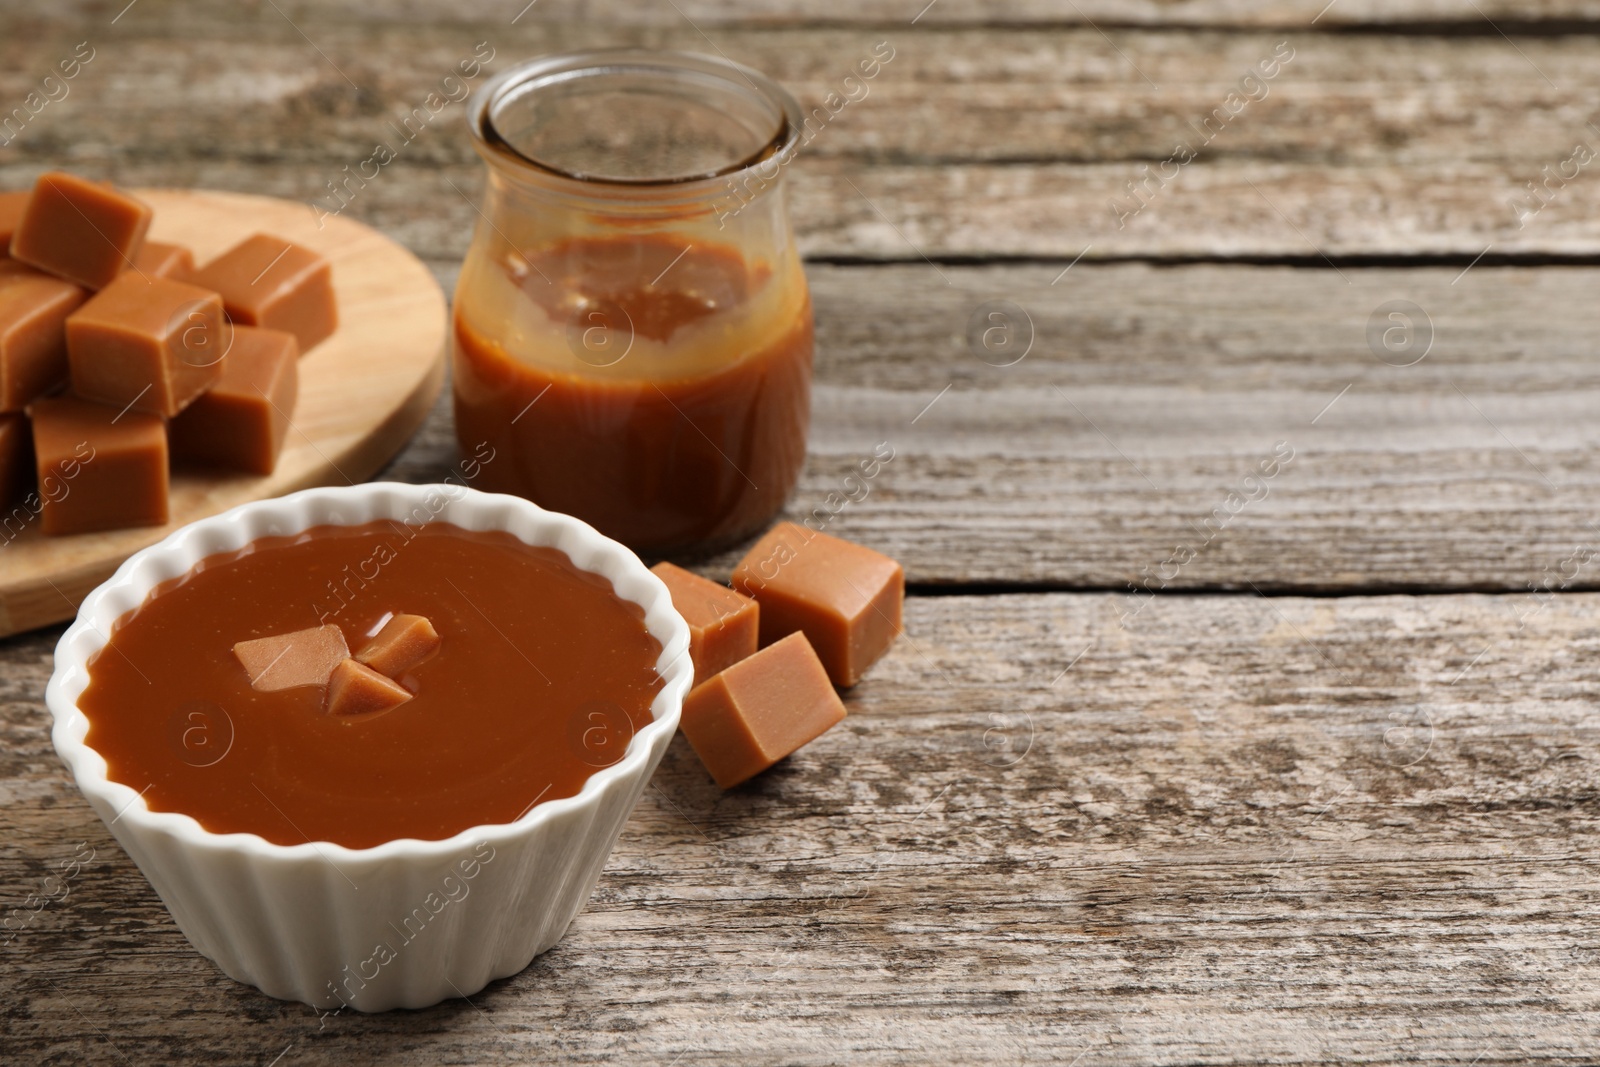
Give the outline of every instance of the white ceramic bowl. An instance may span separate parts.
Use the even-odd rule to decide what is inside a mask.
[[[459,486],[375,483],[345,488],[314,489],[242,506],[185,527],[128,559],[108,581],[90,594],[58,644],[46,698],[54,720],[53,741],[85,797],[152,884],[188,940],[230,976],[274,996],[328,1009],[350,1007],[363,1011],[416,1008],[475,993],[492,980],[516,973],[557,942],[587,899],[616,838],[674,734],[692,677],[687,628],[664,586],[631,551],[580,521],[511,496],[487,494]],[[444,841],[396,840],[361,850],[324,842],[284,846],[247,833],[211,834],[188,815],[151,811],[133,788],[108,780],[105,760],[84,742],[89,723],[76,702],[88,682],[87,662],[104,644],[116,619],[139,606],[157,583],[183,575],[205,556],[236,549],[264,536],[291,534],[321,524],[356,524],[381,519],[448,522],[472,530],[506,530],[527,543],[561,549],[577,567],[608,577],[618,596],[643,606],[646,627],[664,648],[656,666],[665,683],[652,704],[653,722],[635,734],[620,760],[593,773],[577,796],[540,803],[512,824],[476,826]]]

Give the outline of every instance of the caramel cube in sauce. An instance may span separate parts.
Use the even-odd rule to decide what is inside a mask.
[[[272,473],[287,435],[298,392],[298,346],[293,335],[281,331],[236,326],[231,346],[221,362],[221,376],[209,391],[198,397],[169,423],[170,443],[174,456],[261,475]]]
[[[680,723],[684,734],[721,789],[728,789],[752,777],[822,734],[844,718],[847,713],[823,666],[803,633],[795,633],[743,660],[694,688],[685,700]]]
[[[188,248],[176,245],[146,240],[132,261],[132,270],[147,277],[164,277],[185,282],[195,266],[192,253]]]
[[[22,495],[24,488],[30,479],[30,433],[27,418],[18,413],[0,414],[0,511],[7,509]],[[12,516],[0,513],[0,544],[10,541],[20,530],[13,530]]]
[[[868,667],[884,654],[902,630],[904,575],[899,563],[871,549],[791,523],[780,523],[767,533],[738,564],[732,575],[732,587],[755,598],[760,606],[761,642],[767,645],[792,632],[804,631],[835,684],[846,688],[857,683]]]
[[[66,324],[67,344],[73,391],[86,398],[172,417],[220,379],[231,330],[224,319],[221,300],[216,293],[171,279],[147,278],[130,271],[119,276],[69,317]]]
[[[93,290],[106,287],[131,265],[142,244],[153,214],[149,206],[107,185],[59,172],[49,172],[38,178],[10,242],[11,257]]]
[[[0,261],[9,258],[9,246],[13,235],[31,194],[27,191],[0,193]]]
[[[694,683],[698,684],[755,652],[758,647],[758,606],[754,600],[717,583],[664,561],[651,569],[666,584],[674,606],[690,627],[689,651],[694,667]]]
[[[36,398],[66,382],[68,371],[65,325],[68,316],[82,304],[88,294],[78,286],[19,265],[0,272],[0,411],[19,411]]]
[[[429,620],[420,615],[398,614],[389,619],[355,657],[357,661],[392,679],[397,679],[435,654],[443,643]]]
[[[336,666],[329,680],[324,708],[328,713],[337,716],[358,716],[389,711],[411,699],[411,693],[396,682],[363,663],[347,658]]]
[[[296,335],[302,355],[335,331],[338,320],[329,262],[319,254],[278,237],[256,233],[189,276],[194,283],[221,294],[227,313],[234,323],[285,330]]]
[[[165,424],[159,416],[132,410],[124,411],[69,395],[37,399],[29,406],[44,534],[54,535],[166,523],[168,514],[168,454]]]
[[[348,658],[348,650],[342,630],[337,625],[329,624],[283,634],[238,642],[233,647],[233,652],[248,674],[252,687],[260,691],[269,692],[298,687],[327,685],[336,668]]]

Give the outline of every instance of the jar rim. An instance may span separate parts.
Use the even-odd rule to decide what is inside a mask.
[[[803,128],[801,108],[792,95],[775,81],[756,70],[725,58],[684,51],[634,48],[607,48],[555,53],[524,61],[496,75],[485,85],[469,119],[475,145],[488,162],[503,162],[528,175],[554,183],[576,193],[638,195],[658,191],[691,194],[714,186],[719,191],[728,180],[794,151]],[[512,93],[532,90],[573,77],[630,68],[670,75],[695,74],[715,77],[754,93],[777,112],[779,118],[773,135],[751,153],[713,170],[671,177],[632,177],[586,174],[564,169],[519,150],[495,127],[494,108]]]

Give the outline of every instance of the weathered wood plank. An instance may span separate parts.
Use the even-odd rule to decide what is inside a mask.
[[[272,4],[214,2],[156,5],[139,16],[144,25],[181,26],[188,20],[228,20],[263,24],[285,16],[309,27],[342,24],[369,25],[391,19],[438,24],[462,22],[527,25],[531,21],[573,21],[668,26],[690,22],[704,27],[751,25],[867,24],[969,27],[996,24],[1200,27],[1211,26],[1340,26],[1441,24],[1488,32],[1487,20],[1509,25],[1600,21],[1600,5],[1591,0],[1338,0],[1162,0],[1080,0],[1067,5],[1048,0],[1008,0],[1003,6],[982,0],[829,0],[676,0],[672,5],[638,5],[622,0],[541,0],[534,12],[523,12],[525,4],[514,0],[466,0],[444,5],[432,0],[403,0],[375,7],[364,0],[280,0]],[[29,14],[40,22],[76,24],[110,20],[125,6],[117,0],[60,0]]]
[[[874,545],[904,561],[912,582],[1025,584],[1118,589],[1294,589],[1595,588],[1599,572],[1584,553],[1600,547],[1599,372],[1593,345],[1600,328],[1594,268],[1351,269],[1333,270],[1223,266],[1092,265],[1084,261],[1059,278],[1060,265],[979,268],[931,267],[809,267],[819,333],[811,453],[787,515]],[[980,362],[965,338],[970,317],[982,302],[1013,300],[1032,318],[1034,348],[1014,367]],[[387,476],[408,481],[437,480],[456,463],[453,431],[444,405]],[[1393,366],[1375,357],[1367,333],[1379,306],[1406,299],[1422,308],[1410,350],[1387,355],[1400,364],[1432,345],[1414,366]],[[879,441],[897,453],[862,495],[851,474]],[[1260,477],[1281,444],[1294,453],[1274,477]],[[708,573],[725,575],[738,553],[700,562]],[[1373,344],[1393,326],[1379,314]]]
[[[1159,162],[1183,138],[1199,150],[1208,116],[1215,130],[1204,157],[1326,163],[1339,168],[1469,160],[1519,164],[1534,178],[1541,164],[1566,158],[1575,140],[1591,140],[1600,39],[1588,36],[1525,39],[1514,47],[1503,39],[1245,32],[1119,32],[1111,43],[1091,29],[991,29],[902,35],[882,27],[719,31],[711,39],[725,54],[765,71],[793,90],[809,112],[834,93],[858,96],[817,130],[805,155],[891,162]],[[376,27],[333,27],[319,36],[326,63],[288,24],[273,27],[231,23],[187,27],[180,41],[148,31],[95,43],[94,59],[10,146],[12,158],[50,159],[75,146],[102,145],[142,158],[228,157],[342,164],[374,139],[394,139],[386,121],[406,114],[482,42],[490,73],[533,53],[622,44],[712,50],[693,28],[612,27],[585,23],[533,23],[510,39],[491,24],[441,28],[404,22]],[[20,101],[76,39],[63,34],[54,45],[19,36],[0,41],[0,100]],[[415,147],[428,162],[472,163],[458,103]],[[1255,68],[1245,109],[1219,123],[1212,114]],[[843,82],[879,46],[888,60],[871,79]],[[183,108],[185,123],[149,124],[138,116]],[[1258,79],[1262,61],[1275,76]]]
[[[1509,203],[1519,179],[1503,167],[1470,164],[1331,172],[1322,166],[1224,162],[1192,168],[1121,229],[1111,203],[1130,173],[1123,164],[1067,165],[872,166],[846,161],[801,159],[795,163],[791,199],[800,246],[808,257],[914,262],[1005,257],[1057,260],[1057,269],[1076,258],[1290,259],[1322,264],[1323,258],[1440,256],[1464,264],[1481,255],[1600,257],[1600,183],[1574,183],[1522,229]],[[423,258],[460,260],[478,216],[465,196],[479,197],[480,168],[462,164],[385,172],[348,205],[348,213],[398,239]],[[134,185],[201,187],[308,200],[339,168],[226,160],[136,161],[107,168],[94,145],[86,145],[77,169]],[[45,165],[0,163],[0,188],[26,187]]]
[[[0,712],[9,742],[0,758],[0,890],[10,908],[82,840],[96,853],[69,893],[1,948],[9,992],[2,1046],[9,1061],[221,1063],[378,1062],[904,1063],[919,1062],[1135,1064],[1376,1062],[1512,1064],[1581,1062],[1593,1054],[1599,969],[1580,932],[1598,904],[1595,690],[1588,653],[1600,643],[1600,596],[1570,594],[1527,616],[1525,597],[1351,598],[1162,597],[1126,630],[1114,595],[913,598],[908,636],[849,698],[851,720],[748,788],[719,795],[680,740],[630,823],[589,908],[555,952],[466,1004],[376,1017],[318,1017],[227,981],[184,943],[146,884],[78,797],[50,749],[41,704],[51,634],[0,643]]]
[[[1600,184],[1571,184],[1525,227],[1509,203],[1521,188],[1523,167],[1465,163],[1396,168],[1331,169],[1324,166],[1218,160],[1209,165],[1191,165],[1129,218],[1134,202],[1125,195],[1128,181],[1140,175],[1124,164],[969,165],[938,168],[902,166],[864,167],[841,161],[798,162],[793,197],[807,255],[898,259],[1008,256],[1072,259],[1077,256],[1221,259],[1260,257],[1448,256],[1468,260],[1482,253],[1583,256],[1600,253]]]
[[[1224,125],[1214,117],[1250,66],[1274,55],[1278,34],[1124,33],[1114,48],[1094,30],[912,33],[860,99],[823,127],[792,169],[797,223],[808,255],[900,259],[997,256],[1090,257],[1474,256],[1492,244],[1494,253],[1600,256],[1600,186],[1571,160],[1577,144],[1600,145],[1592,113],[1600,37],[1523,40],[1334,36],[1293,37],[1294,58]],[[315,200],[382,142],[399,146],[399,159],[353,199],[350,212],[406,239],[425,256],[458,256],[476,215],[453,187],[476,189],[480,178],[458,103],[404,144],[390,124],[421,102],[489,30],[471,26],[441,34],[422,26],[335,28],[313,49],[288,23],[267,27],[262,41],[245,25],[187,28],[176,66],[172,40],[153,34],[103,41],[65,99],[45,106],[0,155],[0,184],[20,187],[46,166],[68,164],[141,184],[199,184]],[[724,51],[773,72],[814,107],[880,39],[876,29],[719,33]],[[495,46],[498,65],[527,52],[609,41],[707,48],[699,32],[559,24]],[[0,98],[22,101],[67,39],[55,47],[18,35],[1,44],[10,73],[0,76]],[[1574,178],[1553,178],[1542,203],[1525,186],[1563,163]],[[1187,166],[1165,163],[1181,142],[1200,154]],[[183,113],[183,123],[150,124],[150,113]]]
[[[725,50],[818,101],[870,41],[892,40],[897,58],[795,165],[794,215],[809,256],[906,261],[906,266],[811,266],[820,335],[812,454],[789,514],[805,518],[880,440],[897,458],[826,527],[902,556],[914,581],[1114,587],[1135,579],[1170,589],[1540,588],[1538,595],[1311,599],[1111,594],[913,597],[908,637],[849,699],[853,719],[753,786],[722,796],[678,741],[567,942],[466,1006],[326,1021],[227,981],[186,945],[145,883],[73,790],[49,745],[41,694],[54,632],[0,643],[0,911],[19,905],[81,841],[97,852],[71,891],[0,948],[0,1059],[6,1062],[781,1063],[1575,1063],[1595,1058],[1596,963],[1583,934],[1597,904],[1592,651],[1600,636],[1595,574],[1595,270],[1493,267],[1499,254],[1600,256],[1587,170],[1521,228],[1510,195],[1591,135],[1600,0],[1021,0],[621,4],[510,0],[162,4],[69,0],[0,15],[0,104],[20,102],[63,44],[93,38],[97,61],[0,159],[0,187],[60,164],[138,184],[207,185],[307,199],[482,38],[510,57],[560,47],[629,43]],[[477,194],[478,172],[456,112],[414,144],[350,209],[424,253],[448,286],[476,216],[449,183]],[[1108,204],[1276,40],[1297,46],[1291,66],[1123,229]],[[1003,297],[1031,315],[1035,347],[1011,367],[986,366],[965,340],[977,304]],[[1416,366],[1386,366],[1368,348],[1373,311],[1399,298],[1423,307],[1436,343]],[[391,475],[437,479],[454,460],[444,405]],[[1329,270],[1319,256],[1473,256],[1493,246],[1472,270]],[[1102,257],[1296,257],[1319,269],[1096,264]],[[1296,451],[1234,515],[1228,502],[1281,440]],[[1316,26],[1396,24],[1400,32],[1325,35],[1306,28]],[[957,258],[1038,257],[1036,266],[955,267]],[[1136,27],[1225,26],[1220,33],[1139,32]]]

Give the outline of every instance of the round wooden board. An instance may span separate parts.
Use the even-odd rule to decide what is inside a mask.
[[[0,544],[0,637],[73,617],[81,600],[128,556],[190,522],[246,502],[314,486],[353,483],[369,478],[400,450],[430,412],[443,380],[447,318],[445,297],[427,268],[405,249],[362,223],[329,216],[320,230],[312,209],[302,203],[234,193],[185,190],[136,190],[155,209],[149,239],[188,246],[202,264],[254,232],[267,232],[313,249],[331,259],[340,320],[338,332],[301,357],[299,397],[283,452],[271,477],[174,471],[171,488],[169,525],[55,537],[42,536],[36,518],[15,540]]]

